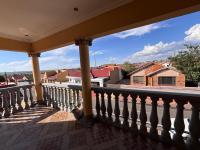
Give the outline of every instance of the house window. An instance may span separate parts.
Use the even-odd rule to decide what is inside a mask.
[[[142,84],[144,84],[144,76],[133,76],[133,83]]]
[[[158,77],[158,84],[161,85],[176,85],[176,77]]]

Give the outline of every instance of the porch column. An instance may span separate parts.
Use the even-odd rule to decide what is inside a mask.
[[[36,53],[38,54],[29,54],[29,57],[33,58],[32,59],[32,70],[35,90],[36,99],[38,103],[38,104],[42,104],[43,103],[42,90],[41,79],[40,74],[40,70],[38,57],[40,57],[40,53]]]
[[[81,75],[82,81],[82,91],[83,103],[83,107],[84,117],[87,118],[92,118],[93,115],[92,110],[92,103],[91,88],[90,71],[89,53],[89,46],[91,46],[92,42],[92,40],[90,39],[79,39],[75,41],[75,44],[79,46],[80,60]]]

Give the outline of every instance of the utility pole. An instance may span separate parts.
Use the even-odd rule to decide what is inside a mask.
[[[8,86],[8,81],[7,74],[5,71],[5,77],[6,83]]]
[[[97,66],[96,61],[96,51],[94,51],[94,62],[95,60],[94,64],[95,62],[95,68]]]

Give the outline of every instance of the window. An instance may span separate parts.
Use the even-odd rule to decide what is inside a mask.
[[[176,77],[158,77],[158,84],[161,85],[176,85]]]
[[[142,84],[144,84],[144,76],[133,76],[133,83]]]

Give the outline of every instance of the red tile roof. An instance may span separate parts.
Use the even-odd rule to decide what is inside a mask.
[[[110,71],[113,69],[107,68],[104,68],[100,69],[91,69],[91,73],[94,78],[101,77],[109,77],[110,75]]]
[[[71,69],[67,70],[68,72],[68,76],[77,77],[81,77],[81,71],[76,69]]]

